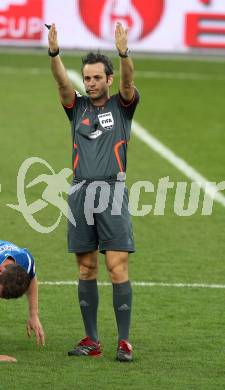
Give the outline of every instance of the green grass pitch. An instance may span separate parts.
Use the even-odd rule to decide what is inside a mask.
[[[1,363],[0,368],[0,390],[47,389],[57,390],[80,389],[120,389],[124,387],[131,389],[172,390],[223,390],[225,385],[224,351],[225,347],[224,289],[159,287],[139,286],[134,287],[134,302],[131,335],[131,341],[134,347],[135,361],[129,365],[115,363],[116,329],[112,306],[111,286],[100,286],[99,331],[105,355],[99,359],[68,358],[67,352],[84,334],[74,286],[60,286],[40,285],[40,315],[46,334],[46,348],[36,348],[34,338],[30,340],[26,337],[25,324],[27,316],[26,297],[17,301],[0,302],[1,323],[0,336],[0,353],[10,354],[18,359],[18,364]],[[74,256],[67,254],[66,241],[66,219],[62,218],[59,228],[49,234],[41,234],[31,229],[21,214],[7,207],[8,203],[17,203],[16,192],[16,180],[19,167],[26,158],[34,156],[44,159],[58,172],[71,164],[71,145],[69,124],[61,106],[49,67],[49,59],[46,54],[17,54],[2,52],[0,56],[0,129],[1,135],[0,194],[1,238],[29,248],[36,260],[38,279],[42,281],[66,281],[78,279]],[[134,117],[138,122],[210,181],[218,183],[225,180],[225,109],[225,69],[223,61],[213,61],[177,59],[135,58],[135,67],[137,71],[136,84],[141,94],[141,102]],[[225,238],[224,207],[215,203],[212,216],[201,216],[202,192],[198,210],[192,217],[178,217],[173,210],[175,190],[171,189],[168,194],[164,216],[156,216],[152,211],[147,217],[133,217],[137,251],[130,259],[130,278],[134,281],[181,283],[225,284]],[[180,172],[134,136],[129,143],[128,158],[128,187],[138,180],[148,180],[156,185],[161,177],[169,176],[172,181],[190,181]],[[40,223],[50,225],[55,222],[59,211],[50,205],[37,216]],[[45,187],[41,184],[26,191],[28,202],[39,199]],[[67,68],[80,70],[80,59],[75,56],[62,55]],[[154,204],[155,193],[141,193],[142,203]],[[104,257],[100,257],[100,281],[109,281],[104,266]],[[43,168],[36,166],[29,172],[30,178],[43,172]],[[116,75],[114,91],[119,82]],[[118,60],[114,59],[115,65],[118,70]]]

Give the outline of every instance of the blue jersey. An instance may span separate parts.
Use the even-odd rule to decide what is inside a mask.
[[[35,263],[33,258],[30,252],[25,248],[20,248],[14,244],[10,242],[0,240],[0,264],[2,264],[6,259],[10,257],[14,260],[16,264],[18,264],[24,268],[25,270],[29,275],[31,279],[35,276]]]

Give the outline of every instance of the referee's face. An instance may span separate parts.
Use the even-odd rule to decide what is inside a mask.
[[[90,98],[93,102],[102,104],[108,98],[109,94],[109,88],[112,84],[113,78],[113,76],[107,76],[105,72],[104,64],[102,63],[98,63],[94,64],[86,64],[83,69],[83,79],[86,92]]]

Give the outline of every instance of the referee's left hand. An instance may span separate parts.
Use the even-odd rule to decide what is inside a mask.
[[[128,47],[128,29],[124,29],[124,28],[120,22],[119,21],[116,25],[115,34],[115,44],[118,51],[123,54],[124,53],[125,53]]]

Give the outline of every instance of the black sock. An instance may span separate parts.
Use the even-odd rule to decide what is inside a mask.
[[[129,281],[122,283],[113,283],[113,303],[116,319],[118,330],[118,339],[121,340],[123,339],[128,340],[129,336],[130,320],[131,316],[132,294],[132,290],[131,285]]]
[[[78,289],[78,297],[84,325],[87,337],[88,335],[93,340],[98,342],[97,323],[97,319],[98,297],[98,290],[96,278],[95,280],[79,280]]]

